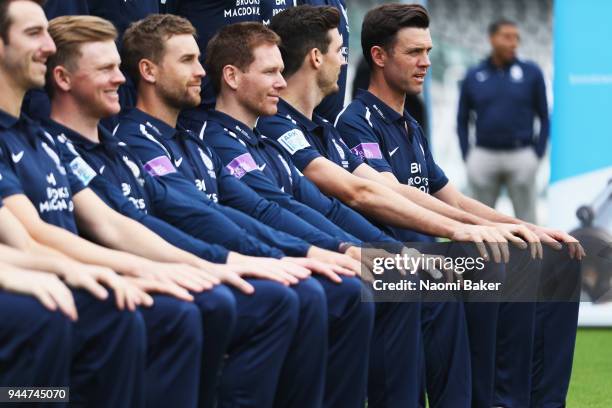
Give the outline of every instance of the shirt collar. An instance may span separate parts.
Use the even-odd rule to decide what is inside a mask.
[[[483,61],[485,66],[489,69],[492,70],[498,70],[501,68],[494,64],[493,64],[491,55]],[[514,57],[511,61],[504,65],[501,69],[506,70],[510,69],[510,67],[518,62],[518,58]]]
[[[373,108],[372,114],[376,114],[380,117],[387,123],[391,123],[396,122],[402,119],[411,124],[416,124],[416,120],[404,109],[403,116],[389,106],[384,102],[369,91],[361,89],[357,91],[356,99],[360,100],[369,107]]]
[[[14,126],[19,120],[19,118],[13,116],[6,112],[2,110],[0,110],[0,126],[6,129],[8,129]]]
[[[107,151],[113,154],[117,151],[116,148],[123,143],[114,137],[108,130],[101,126],[98,126],[98,134],[100,142],[94,142],[86,138],[76,131],[50,119],[45,119],[44,124],[45,128],[54,134],[55,137],[63,136],[69,140],[74,145],[88,151],[93,151],[100,148],[103,148]]]
[[[35,144],[39,136],[43,136],[43,130],[40,126],[39,122],[33,120],[25,114],[22,113],[20,117],[15,117],[4,111],[0,110],[0,127],[6,129],[15,129],[19,134],[24,136],[32,146]]]
[[[123,117],[148,126],[155,130],[157,135],[165,139],[170,139],[174,137],[177,131],[177,130],[165,122],[137,108],[133,108],[128,110]]]
[[[277,115],[281,116],[298,123],[303,127],[309,132],[313,132],[315,130],[320,126],[316,121],[315,115],[313,115],[313,120],[311,120],[304,115],[283,99],[281,98],[278,104],[278,111]]]
[[[208,120],[216,122],[222,126],[230,135],[254,146],[258,145],[259,137],[259,133],[250,128],[242,122],[222,112],[215,110],[211,110],[208,115]]]

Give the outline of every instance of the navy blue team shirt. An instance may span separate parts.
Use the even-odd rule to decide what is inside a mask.
[[[393,173],[400,183],[415,187],[428,194],[433,194],[441,189],[448,183],[448,179],[442,169],[436,164],[431,153],[428,142],[419,124],[405,110],[403,115],[394,110],[368,91],[360,90],[355,99],[339,116],[336,123],[336,128],[353,153],[358,155],[377,171]],[[389,227],[393,236],[402,241],[426,241],[431,240],[424,235],[409,230]]]
[[[535,64],[517,59],[502,68],[496,67],[489,58],[468,71],[461,87],[457,121],[458,134],[463,157],[466,159],[469,149],[468,131],[471,111],[476,114],[476,146],[497,150],[507,150],[527,146],[532,146],[539,158],[544,155],[549,134],[549,120],[545,84],[542,72]],[[534,135],[534,119],[537,114],[540,121],[540,135]]]
[[[188,131],[175,129],[162,121],[136,109],[132,109],[123,116],[116,134],[119,139],[126,143],[144,164],[145,171],[167,186],[211,207],[242,227],[267,244],[281,250],[288,255],[305,256],[310,247],[309,243],[284,231],[290,231],[305,237],[309,237],[308,233],[300,232],[301,220],[296,221],[294,216],[280,210],[277,206],[258,197],[254,192],[226,182],[220,183],[219,180],[228,180],[227,176],[221,172],[217,172],[214,155],[207,149],[195,144],[186,150],[185,145],[190,145],[192,137]],[[329,239],[329,245],[336,249],[339,244],[336,240]],[[282,230],[274,229],[268,225],[274,225]],[[234,208],[222,204],[232,204]]]
[[[212,111],[204,133],[204,141],[215,150],[228,170],[237,178],[243,181],[265,198],[278,203],[322,230],[347,242],[359,243],[361,241],[373,243],[384,242],[388,243],[395,242],[371,225],[364,218],[335,199],[327,197],[294,166],[288,153],[272,139],[265,136],[256,130],[252,131],[244,124],[221,112]]]
[[[3,164],[1,172],[3,176],[0,180],[0,197],[4,198],[17,194],[22,194],[26,195],[44,221],[77,234],[77,228],[74,216],[74,205],[72,197],[85,189],[94,176],[86,175],[80,178],[67,169],[61,159],[52,137],[47,133],[35,122],[23,115],[19,119],[0,110],[0,160]],[[78,165],[76,161],[67,166]]]
[[[47,120],[44,125],[45,129],[54,136],[64,162],[71,162],[78,156],[82,157],[89,168],[72,169],[78,172],[93,172],[97,174],[88,186],[114,210],[143,224],[172,244],[193,254],[212,262],[221,263],[226,262],[229,251],[219,245],[206,243],[191,236],[161,220],[158,203],[166,199],[168,191],[145,172],[137,158],[130,152],[126,145],[115,138],[103,127],[98,128],[100,143],[95,143],[85,138],[76,132],[54,121]],[[180,216],[177,211],[164,211],[161,215],[171,219]]]

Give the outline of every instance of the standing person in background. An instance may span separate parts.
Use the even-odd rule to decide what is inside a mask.
[[[502,186],[506,185],[517,218],[536,223],[536,189],[535,176],[539,163],[545,152],[549,131],[549,123],[545,84],[542,72],[534,63],[520,60],[515,56],[520,39],[518,27],[511,20],[501,19],[492,23],[489,28],[489,37],[492,49],[491,56],[469,70],[462,84],[457,119],[457,129],[463,157],[466,162],[469,184],[475,199],[494,208]],[[472,113],[475,113],[476,140],[474,146],[469,146],[468,131]],[[534,116],[538,116],[540,123],[539,136],[534,133]]]

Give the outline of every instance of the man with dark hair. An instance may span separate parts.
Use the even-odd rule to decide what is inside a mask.
[[[361,301],[362,285],[356,277],[343,276],[341,281],[333,276],[317,274],[314,281],[318,291],[323,293],[327,312],[323,316],[329,344],[329,357],[326,348],[306,365],[297,366],[298,358],[305,351],[292,347],[288,355],[294,357],[286,362],[276,402],[277,406],[320,406],[325,402],[325,406],[355,406],[363,402],[365,390],[354,385],[365,382],[370,333],[373,316],[373,307],[371,303]],[[240,101],[233,100],[237,109],[268,109],[273,99],[261,94],[261,86],[282,78],[276,69],[269,69],[264,81],[252,82],[253,78],[245,73],[249,72],[259,78],[262,74],[260,65],[268,59],[258,54],[277,50],[278,37],[260,23],[241,23],[224,27],[208,46],[211,82],[215,88],[220,90],[218,104],[224,107],[227,84],[219,79],[230,69],[241,78],[240,92],[232,93],[240,96]],[[123,139],[136,147],[145,160],[166,150],[173,159],[186,158],[177,170],[192,183],[200,180],[206,187],[205,191],[219,191],[219,200],[223,200],[225,189],[235,183],[253,200],[264,200],[235,178],[246,176],[253,170],[254,160],[246,154],[239,157],[231,164],[224,167],[216,155],[201,142],[209,127],[217,128],[216,116],[223,113],[212,111],[206,129],[202,129],[199,137],[194,134],[178,135],[157,135],[155,144],[132,132]],[[177,101],[164,101],[152,92],[162,95],[162,85],[141,68],[140,75],[142,107],[169,118],[168,111],[178,112]],[[296,290],[302,302],[307,301],[311,290],[298,286]],[[177,70],[165,71],[166,80],[176,80],[183,75]],[[229,126],[232,133],[246,132],[236,119],[230,119],[236,123]],[[318,351],[321,343],[315,340],[310,347]],[[308,391],[303,387],[304,383],[315,384]],[[362,338],[359,342],[348,341],[356,338]],[[299,372],[290,379],[290,372]],[[183,96],[182,102],[192,103]],[[326,364],[328,383],[325,374]],[[341,247],[336,250],[347,250]]]
[[[516,52],[519,42],[519,30],[514,22],[504,19],[492,22],[489,28],[489,38],[492,48],[491,55],[479,64],[469,69],[462,83],[457,118],[457,128],[462,155],[466,163],[469,186],[476,199],[489,206],[494,207],[502,187],[506,186],[517,217],[532,223],[536,223],[536,182],[535,177],[540,159],[545,154],[549,130],[548,110],[544,78],[542,72],[534,63],[517,59]],[[474,147],[469,140],[469,127],[474,113],[476,117],[475,126],[476,134]],[[540,127],[539,135],[534,134],[534,117],[539,117]]]
[[[132,53],[132,46],[145,45],[138,61],[128,58],[127,70],[134,74],[139,90],[138,107],[124,115],[115,134],[123,141],[146,163],[158,163],[158,166],[144,164],[149,173],[166,185],[179,189],[190,197],[191,202],[206,202],[239,222],[249,217],[242,212],[220,205],[215,202],[231,204],[272,224],[282,219],[285,225],[274,224],[283,229],[294,228],[297,233],[304,221],[257,196],[232,177],[228,171],[239,172],[241,166],[250,163],[246,158],[240,159],[229,171],[220,166],[216,157],[194,133],[174,129],[180,109],[200,103],[199,86],[204,72],[198,61],[199,53],[193,34],[164,35],[166,28],[158,16],[152,16],[131,27],[124,36],[123,53]],[[300,301],[300,321],[281,373],[274,406],[321,406],[327,348],[324,339],[330,337],[330,349],[347,368],[357,363],[345,358],[348,354],[361,356],[356,360],[360,363],[365,359],[363,346],[367,348],[372,316],[372,304],[360,303],[361,287],[353,272],[340,268],[312,268],[316,279],[304,279],[292,287]],[[308,256],[350,266],[354,261],[346,256],[306,245]],[[251,40],[235,35],[234,40],[253,45],[258,42],[277,41],[276,36],[258,23],[253,23],[261,29]],[[162,52],[158,53],[146,44],[152,26],[162,35]],[[233,45],[225,45],[226,54],[248,62],[249,56]],[[365,342],[356,345],[360,350],[355,353],[352,346],[338,346],[347,336],[364,338]],[[321,236],[325,236],[310,225],[303,225],[304,229]],[[308,390],[304,387],[306,383],[316,385]],[[335,272],[346,274],[341,280]],[[333,239],[338,251],[340,241]],[[366,375],[361,371],[356,369],[356,375]]]
[[[567,243],[570,258],[580,258],[585,254],[577,240],[563,232],[540,227],[500,213],[462,194],[452,186],[432,156],[420,127],[404,110],[405,93],[421,93],[430,62],[428,55],[432,45],[428,27],[429,19],[425,9],[418,5],[387,4],[372,9],[364,19],[362,31],[362,44],[364,55],[372,70],[369,89],[359,93],[357,97],[338,118],[336,125],[348,145],[386,178],[398,183],[411,185],[431,195],[423,202],[445,211],[452,211],[469,222],[485,225],[492,225],[521,236],[530,242],[532,249],[541,253],[540,241],[558,249]],[[528,361],[531,355],[530,324],[533,320],[533,308],[519,304],[502,304],[499,333],[497,337],[498,306],[491,304],[484,306],[473,303],[466,303],[472,355],[473,385],[473,406],[488,407],[498,402],[493,396],[494,380],[498,390],[509,385],[506,377],[495,378],[495,339],[505,345],[503,361],[510,361],[510,369],[523,370],[520,378],[529,378],[529,365],[515,364],[517,354]],[[566,307],[557,308],[558,313],[545,313],[566,330],[562,343],[573,342],[574,335],[570,333],[577,309],[573,303]],[[529,390],[521,389],[521,398],[529,395]],[[558,320],[566,312],[569,317],[562,322]],[[501,405],[509,404],[513,407],[512,402],[501,401]],[[516,406],[526,406],[522,401]]]

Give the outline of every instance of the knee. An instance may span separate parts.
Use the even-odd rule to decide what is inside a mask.
[[[234,327],[237,317],[237,309],[236,300],[233,294],[229,288],[223,285],[218,285],[212,289],[195,295],[195,303],[200,311],[204,322],[209,321],[219,322],[229,327]]]
[[[260,310],[263,316],[287,321],[291,325],[296,326],[299,317],[300,305],[300,300],[298,294],[290,288],[275,282],[258,280],[249,282],[255,287],[255,296],[259,296],[260,304],[264,307],[252,309],[254,310]]]
[[[308,278],[301,281],[296,285],[292,286],[298,298],[300,311],[301,314],[305,312],[319,314],[322,316],[327,316],[327,298],[322,285],[314,278]]]
[[[176,309],[177,316],[176,325],[173,329],[175,336],[180,337],[184,343],[196,350],[200,350],[203,344],[202,321],[202,316],[198,307],[194,304],[189,302],[179,301],[177,304]]]

